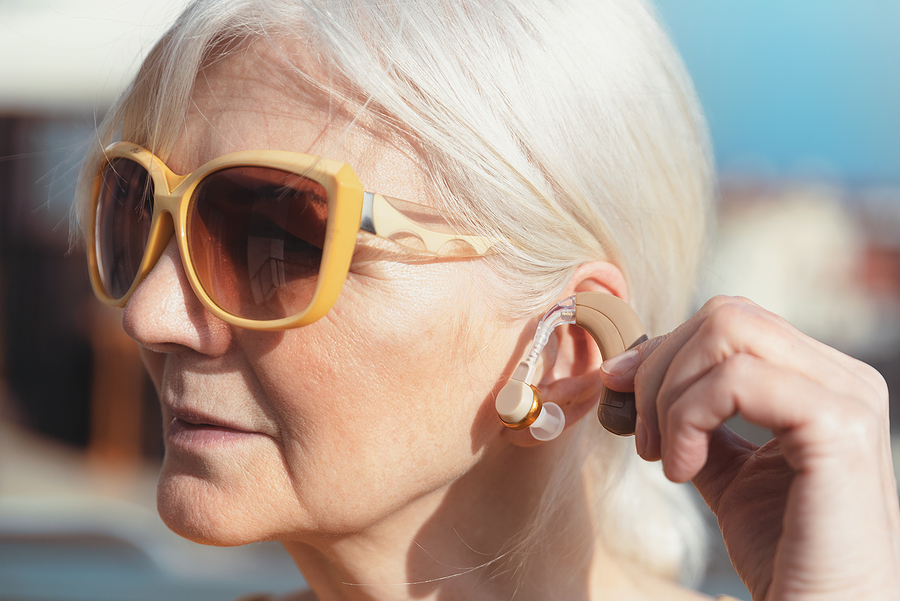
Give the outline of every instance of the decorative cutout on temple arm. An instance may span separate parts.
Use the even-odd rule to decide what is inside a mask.
[[[426,252],[436,254],[448,243],[456,242],[461,243],[454,246],[454,254],[484,255],[495,243],[490,238],[460,233],[464,229],[460,224],[455,224],[443,213],[430,207],[367,192],[365,193],[361,228],[382,237],[402,243],[397,240],[407,236],[413,236],[421,241]],[[466,248],[470,249],[470,253],[456,252]]]

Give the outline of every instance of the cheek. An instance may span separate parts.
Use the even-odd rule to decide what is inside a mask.
[[[139,352],[144,366],[149,375],[158,395],[161,389],[163,372],[165,366],[166,356],[161,353],[153,352],[142,346],[139,346]]]
[[[326,406],[310,409],[318,413],[342,413],[345,419],[365,418],[369,420],[395,415],[412,415],[430,407],[457,408],[461,403],[449,402],[464,391],[471,392],[474,379],[485,380],[484,366],[473,360],[468,349],[471,338],[485,335],[473,323],[472,308],[465,302],[460,302],[464,280],[446,266],[426,282],[394,276],[380,286],[365,285],[349,278],[338,303],[325,317],[310,326],[285,332],[279,345],[258,362],[265,385],[288,393],[285,397],[300,401],[315,398]],[[496,380],[500,373],[491,373],[489,379]],[[406,269],[427,270],[423,265]]]
[[[261,380],[287,438],[299,444],[313,436],[319,441],[328,440],[334,443],[333,455],[357,454],[363,448],[367,454],[390,450],[392,446],[412,444],[429,430],[466,421],[466,417],[484,397],[459,352],[453,348],[455,335],[445,328],[420,329],[397,327],[388,332],[376,327],[347,330],[326,322],[315,332],[303,332],[294,337],[288,335],[278,349],[261,360],[258,365]]]
[[[341,296],[340,306],[313,325],[287,332],[274,350],[258,358],[255,366],[282,432],[281,443],[296,492],[307,506],[330,510],[330,519],[354,513],[360,518],[374,511],[388,511],[453,479],[472,466],[487,439],[502,429],[485,406],[492,407],[492,393],[509,357],[488,355],[481,344],[469,344],[476,335],[484,340],[484,329],[475,327],[470,307],[460,305],[446,287],[431,296],[400,294],[406,302],[385,303],[350,287]],[[491,347],[504,349],[506,336],[496,335]],[[335,498],[347,506],[345,512],[335,511]]]

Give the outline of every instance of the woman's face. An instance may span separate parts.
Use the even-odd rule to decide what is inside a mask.
[[[420,262],[388,259],[384,247],[363,236],[337,304],[325,317],[308,326],[281,332],[257,332],[230,327],[207,313],[190,291],[174,241],[130,300],[123,315],[124,328],[139,344],[164,409],[176,419],[166,425],[166,451],[158,491],[159,512],[174,531],[201,542],[235,544],[264,539],[301,539],[362,531],[402,512],[430,511],[448,486],[474,465],[503,429],[492,410],[493,393],[517,357],[517,333],[500,326],[471,283],[484,272],[483,260]],[[366,189],[428,205],[428,189],[411,153],[329,119],[328,107],[293,101],[275,56],[261,44],[210,66],[199,76],[184,130],[166,162],[177,173],[188,173],[214,157],[243,149],[284,149],[337,159],[353,165]]]

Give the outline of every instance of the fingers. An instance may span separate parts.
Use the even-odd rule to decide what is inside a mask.
[[[601,364],[601,377],[605,385],[615,390],[635,392],[638,418],[635,431],[637,448],[642,457],[651,461],[660,459],[658,418],[655,407],[657,397],[667,375],[669,366],[687,342],[693,338],[706,321],[720,306],[737,303],[757,306],[744,299],[732,299],[724,297],[716,297],[708,302],[693,317],[669,334],[648,340],[634,349]]]
[[[636,428],[636,442],[641,456],[648,460],[659,460],[657,413],[651,406],[666,374],[666,368],[685,341],[693,335],[702,323],[702,320],[692,319],[680,326],[671,333],[650,339],[634,348],[606,361],[601,364],[601,378],[605,386],[618,391],[635,392],[638,417]]]
[[[891,462],[887,413],[888,395],[884,379],[871,368],[802,334],[781,318],[744,299],[718,298],[711,300],[687,322],[664,337],[655,338],[601,365],[603,384],[616,390],[635,391],[638,419],[635,442],[642,457],[649,460],[662,459],[665,475],[676,482],[691,480],[718,517],[733,563],[746,580],[764,592],[770,584],[785,591],[810,582],[841,590],[856,590],[855,583],[881,582],[883,590],[896,590],[900,543],[900,514]],[[730,431],[723,423],[738,412],[747,421],[772,430],[776,438],[758,448]],[[860,598],[855,593],[840,598]]]
[[[796,372],[786,371],[761,359],[745,354],[736,354],[718,364],[659,412],[660,444],[666,475],[674,481],[682,482],[693,478],[706,464],[711,435],[723,422],[739,412],[749,421],[782,434],[783,448],[786,460],[796,470],[803,468],[804,456],[799,450],[807,446],[791,439],[806,436],[799,428],[809,423],[809,414],[817,409],[825,410],[830,394],[819,384]]]
[[[720,298],[709,301],[693,319],[698,322],[693,335],[682,343],[667,365],[665,380],[659,388],[653,390],[662,396],[677,397],[699,377],[734,355],[744,354],[766,360],[788,370],[802,374],[813,380],[844,389],[855,386],[842,377],[841,361],[847,362],[849,358],[826,346],[804,335],[783,319],[744,299]]]
[[[781,318],[744,299],[718,297],[710,301],[687,322],[666,336],[655,338],[603,364],[601,378],[612,390],[635,391],[638,417],[636,443],[640,455],[649,461],[664,458],[666,473],[675,480],[685,480],[696,474],[706,461],[710,433],[738,411],[750,422],[780,432],[813,422],[826,425],[832,413],[822,410],[825,399],[841,399],[843,404],[832,412],[838,421],[874,411],[886,425],[887,393],[881,377],[874,370],[800,333]]]

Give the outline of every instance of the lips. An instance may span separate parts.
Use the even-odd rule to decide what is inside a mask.
[[[252,429],[239,425],[228,419],[217,416],[213,416],[205,413],[191,410],[168,408],[167,409],[174,419],[183,422],[188,426],[216,428],[248,433],[253,433]]]
[[[166,449],[178,449],[197,452],[217,447],[236,445],[258,436],[259,432],[226,418],[199,411],[190,410],[182,408],[172,408],[167,406],[166,408],[173,418],[165,433]]]

